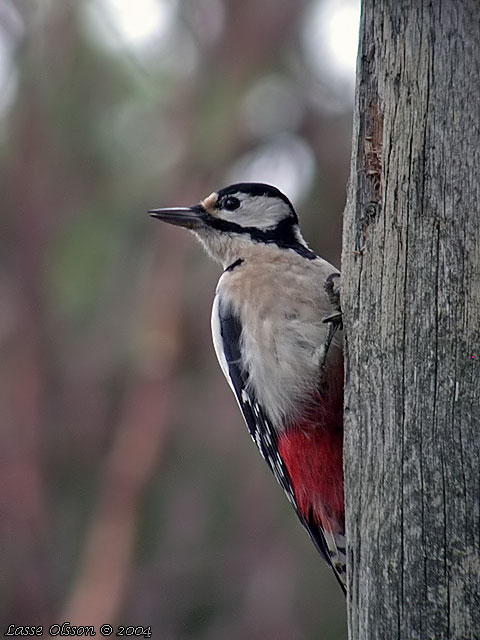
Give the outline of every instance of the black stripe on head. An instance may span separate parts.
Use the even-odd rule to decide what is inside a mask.
[[[221,201],[225,196],[234,195],[238,193],[243,193],[252,196],[261,196],[275,198],[282,200],[289,208],[292,216],[297,224],[299,222],[293,206],[289,199],[278,189],[274,186],[262,183],[246,182],[248,183],[237,183],[224,188],[218,191],[218,206],[221,206]]]
[[[281,248],[291,249],[303,257],[311,260],[317,258],[317,255],[306,246],[299,241],[295,233],[296,221],[291,217],[284,218],[274,227],[269,229],[263,230],[253,227],[243,226],[227,220],[209,215],[207,215],[204,222],[209,226],[219,231],[242,234],[248,234],[253,241],[269,244],[275,244]]]

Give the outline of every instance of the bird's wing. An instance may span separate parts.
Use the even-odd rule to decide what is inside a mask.
[[[235,395],[251,436],[268,465],[285,492],[291,503],[296,506],[292,486],[285,466],[278,452],[275,431],[270,422],[264,409],[256,398],[253,390],[248,383],[249,373],[242,362],[240,342],[242,329],[240,320],[233,310],[232,306],[223,302],[217,297],[215,301],[212,316],[212,335],[217,356],[224,374]]]
[[[336,554],[332,554],[332,543],[336,547],[334,539],[327,541],[328,534],[317,522],[312,513],[306,516],[299,509],[288,471],[278,451],[276,431],[272,426],[267,413],[257,399],[251,385],[248,385],[249,373],[244,364],[241,353],[241,338],[242,328],[240,319],[230,304],[224,302],[217,296],[215,300],[212,315],[212,333],[216,354],[224,374],[235,395],[251,436],[277,480],[284,490],[288,499],[294,507],[298,516],[318,550],[332,568],[340,585],[345,593],[345,571],[333,560]]]

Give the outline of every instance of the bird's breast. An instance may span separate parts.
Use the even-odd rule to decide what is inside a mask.
[[[278,431],[282,430],[290,419],[301,412],[309,403],[313,393],[317,391],[321,373],[319,351],[326,339],[328,328],[322,320],[332,309],[323,285],[326,276],[325,265],[334,273],[335,269],[323,261],[317,268],[312,268],[312,261],[295,261],[290,264],[245,265],[220,280],[218,292],[224,302],[231,305],[242,326],[240,346],[243,366],[248,374],[248,383]],[[330,348],[327,360],[327,368],[341,370],[342,364],[341,339],[337,337]]]

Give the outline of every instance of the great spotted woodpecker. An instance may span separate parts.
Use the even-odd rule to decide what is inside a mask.
[[[301,235],[295,210],[288,198],[275,187],[257,183],[239,183],[213,193],[195,206],[150,210],[150,215],[169,223],[187,228],[196,235],[213,259],[222,264],[224,270],[218,283],[212,311],[212,330],[214,347],[222,370],[235,395],[252,438],[290,501],[319,551],[331,566],[343,590],[346,584],[346,569],[342,454],[343,432],[343,355],[338,270],[311,250]]]

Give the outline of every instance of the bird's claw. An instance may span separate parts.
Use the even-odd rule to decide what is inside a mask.
[[[335,326],[335,330],[338,329],[342,330],[343,328],[343,315],[341,310],[340,310],[333,313],[322,318],[322,322],[325,323],[329,323]]]

